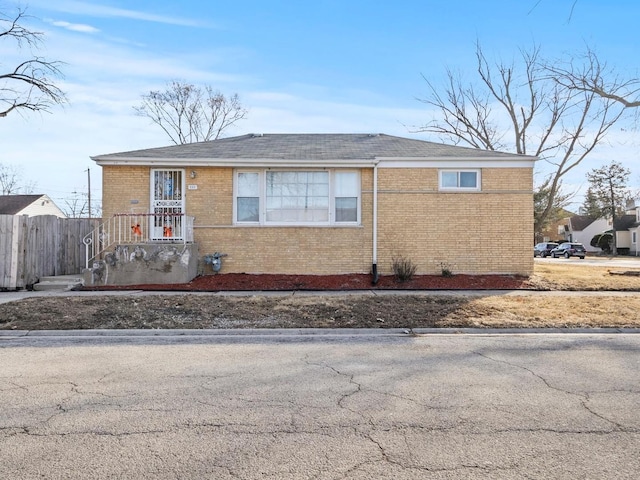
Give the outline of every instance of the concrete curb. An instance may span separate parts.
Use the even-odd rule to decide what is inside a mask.
[[[449,335],[459,336],[464,335],[544,335],[589,334],[593,335],[606,334],[640,334],[640,328],[526,328],[485,329],[481,328],[425,328],[407,329],[397,328],[357,329],[353,328],[335,329],[310,328],[306,329],[297,328],[295,329],[120,329],[58,330],[0,330],[0,340],[13,338],[34,337],[198,337],[215,336],[219,337],[230,336],[318,336],[408,336]]]

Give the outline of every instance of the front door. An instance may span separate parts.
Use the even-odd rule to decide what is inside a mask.
[[[184,170],[178,169],[152,169],[151,174],[151,207],[153,215],[150,219],[150,225],[151,239],[170,241],[181,240],[185,237],[183,228],[184,222]]]

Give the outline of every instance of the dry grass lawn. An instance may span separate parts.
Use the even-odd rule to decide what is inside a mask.
[[[503,296],[482,297],[474,299],[453,314],[456,318],[463,314],[467,314],[472,326],[483,327],[516,328],[574,328],[583,327],[606,328],[640,328],[640,296],[567,296]]]
[[[619,273],[640,270],[640,268],[601,267],[571,263],[564,264],[536,262],[530,282],[534,288],[553,291],[553,294],[517,296],[496,296],[484,297],[473,300],[464,308],[470,312],[482,312],[476,320],[478,326],[547,327],[627,327],[640,328],[640,276],[620,275]],[[599,292],[595,296],[583,295],[572,296],[571,291]],[[621,295],[616,292],[628,292],[630,295]],[[494,311],[493,315],[486,314],[488,309]],[[565,296],[561,291],[568,291]]]
[[[532,287],[548,290],[607,291],[611,290],[632,291],[640,291],[640,276],[620,275],[619,273],[640,270],[640,261],[638,268],[606,267],[600,267],[589,265],[581,265],[574,262],[564,264],[536,262],[534,270],[534,274],[531,278]]]

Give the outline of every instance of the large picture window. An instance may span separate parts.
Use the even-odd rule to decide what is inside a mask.
[[[280,171],[266,171],[266,223],[288,223],[329,222],[329,172],[302,172]]]
[[[237,170],[235,176],[234,205],[234,220],[238,224],[293,225],[314,225],[359,224],[360,176],[359,171],[341,170],[275,170],[247,171]]]
[[[480,170],[441,170],[439,173],[439,185],[441,190],[480,190]]]

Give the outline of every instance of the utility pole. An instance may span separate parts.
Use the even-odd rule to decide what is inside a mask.
[[[90,170],[89,168],[85,171],[87,171],[88,181],[88,218],[91,219],[91,191],[90,174]]]

